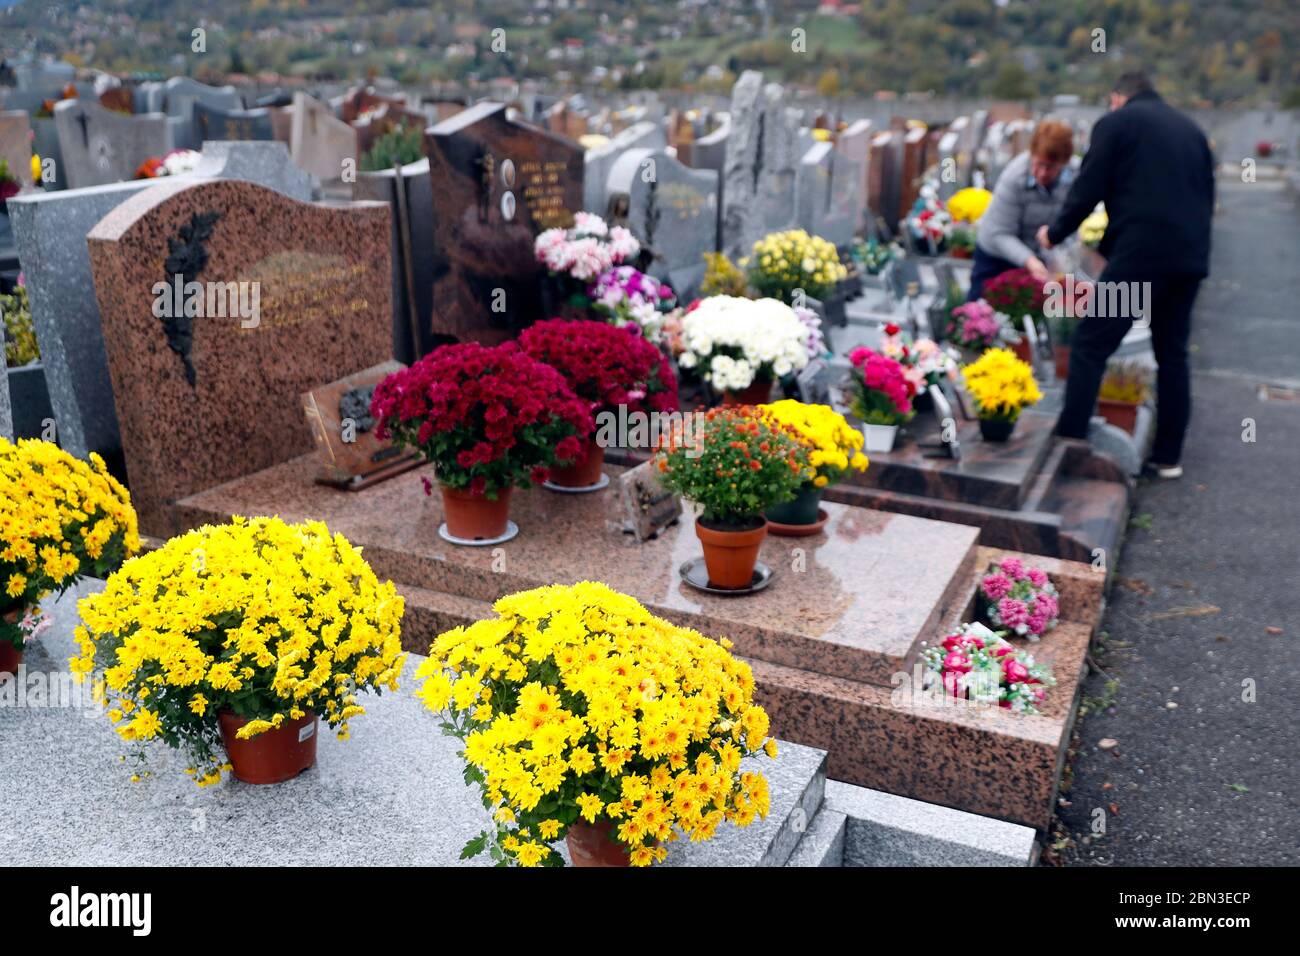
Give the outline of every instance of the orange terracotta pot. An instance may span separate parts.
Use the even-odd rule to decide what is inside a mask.
[[[455,537],[470,540],[483,540],[496,538],[506,534],[512,486],[501,490],[495,500],[489,499],[483,494],[441,485],[444,514],[448,533]]]
[[[1130,434],[1135,434],[1138,404],[1098,398],[1098,411],[1107,422],[1126,431]]]
[[[1070,347],[1066,346],[1054,345],[1055,372],[1057,379],[1068,379],[1069,369]]]
[[[766,380],[756,380],[749,386],[737,392],[728,391],[724,393],[722,404],[726,406],[755,405],[769,403],[773,382]]]
[[[240,717],[228,711],[218,712],[219,729],[236,778],[249,784],[273,784],[291,779],[313,766],[316,761],[318,720],[314,713],[308,712],[301,718],[291,721],[286,720],[280,727],[243,740],[236,736],[238,730],[249,722],[249,718]]]
[[[627,849],[615,840],[615,824],[610,820],[601,820],[592,825],[580,820],[569,826],[566,838],[572,864],[576,867],[629,867],[631,863]]]
[[[605,451],[592,436],[588,438],[584,452],[584,457],[571,466],[551,469],[549,476],[551,483],[565,488],[583,488],[591,486],[600,480],[604,461]]]
[[[16,674],[23,658],[23,651],[17,648],[8,640],[0,639],[0,674]]]
[[[754,571],[761,545],[767,531],[767,523],[765,519],[756,528],[743,530],[714,529],[707,526],[697,519],[695,527],[697,535],[701,541],[710,585],[718,588],[731,589],[747,588],[752,584]]]

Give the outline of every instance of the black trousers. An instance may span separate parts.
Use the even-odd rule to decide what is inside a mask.
[[[1158,365],[1157,383],[1157,423],[1150,459],[1157,464],[1170,465],[1179,463],[1191,409],[1190,376],[1188,353],[1192,309],[1202,277],[1185,275],[1164,275],[1150,279],[1150,300],[1148,307],[1154,355]],[[1086,438],[1107,362],[1117,349],[1136,316],[1090,316],[1079,321],[1071,346],[1069,372],[1063,409],[1057,423],[1057,433],[1065,437]],[[1117,281],[1103,273],[1098,282]]]

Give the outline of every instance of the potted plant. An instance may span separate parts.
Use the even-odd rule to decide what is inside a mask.
[[[937,255],[946,249],[953,224],[953,219],[944,203],[938,199],[936,185],[932,182],[926,182],[921,188],[912,208],[905,216],[904,224],[908,234],[918,252]]]
[[[1023,317],[1028,316],[1037,329],[1044,320],[1046,299],[1045,284],[1022,267],[1003,272],[986,283],[983,290],[983,298],[1004,320],[1014,331],[1015,337],[1024,343],[1015,349],[1022,360],[1032,365],[1030,349],[1031,345],[1022,335]],[[1059,349],[1064,343],[1057,339],[1054,343],[1058,349],[1056,358],[1058,365],[1063,360]],[[1068,364],[1068,351],[1063,358]],[[989,348],[998,343],[991,343]]]
[[[1111,361],[1108,365],[1099,390],[1098,411],[1110,423],[1132,434],[1136,432],[1137,408],[1146,401],[1150,394],[1151,384],[1151,371],[1146,365],[1135,361]]]
[[[766,514],[770,533],[797,536],[814,533],[824,525],[826,517],[819,507],[826,488],[838,482],[851,471],[865,472],[869,463],[862,451],[864,436],[829,406],[808,404],[792,400],[783,400],[758,408],[767,421],[795,436],[806,448],[808,467],[794,499],[769,508]]]
[[[948,253],[952,258],[968,260],[973,258],[976,245],[976,232],[974,228],[964,225],[954,225],[948,240]]]
[[[948,340],[972,359],[988,348],[997,348],[1013,344],[1022,337],[1012,326],[1008,315],[997,312],[984,298],[956,306],[950,310],[951,320],[947,333]]]
[[[660,347],[665,341],[664,323],[677,309],[677,299],[671,287],[631,266],[622,265],[603,272],[589,288],[588,293],[593,309],[613,325],[621,327],[632,325],[640,329],[645,338]]]
[[[495,540],[507,533],[511,489],[545,481],[550,468],[575,464],[593,427],[587,404],[575,396],[559,372],[521,351],[516,343],[510,342],[493,347],[470,343],[441,346],[411,366],[389,375],[374,388],[370,410],[377,423],[376,436],[409,447],[434,465],[442,496],[447,534],[460,541]]]
[[[888,263],[894,259],[897,254],[896,248],[891,244],[873,237],[854,243],[850,254],[852,259],[866,275],[875,276],[880,274]]]
[[[23,274],[19,273],[16,286],[11,294],[0,294],[0,316],[4,329],[6,374],[13,416],[14,436],[18,438],[36,438],[48,433],[46,424],[54,420],[45,373],[31,316],[28,294]]]
[[[320,522],[289,524],[277,518],[235,518],[225,525],[207,526],[170,539],[161,548],[129,561],[108,578],[104,590],[79,602],[82,623],[75,631],[80,653],[69,665],[80,681],[101,666],[109,717],[122,739],[141,743],[158,739],[189,754],[188,774],[201,786],[218,782],[226,769],[246,783],[269,784],[290,779],[315,763],[317,721],[322,718],[346,740],[350,720],[364,713],[355,696],[358,690],[394,690],[405,659],[399,640],[404,603],[391,582],[380,583],[359,550]]]
[[[27,642],[37,637],[49,622],[42,614],[41,601],[51,593],[62,594],[84,576],[102,576],[140,549],[136,516],[127,491],[107,470],[103,460],[95,453],[85,462],[45,441],[21,438],[15,445],[0,435],[0,673],[17,673]]]
[[[967,390],[977,405],[981,433],[985,440],[1001,442],[1008,440],[1023,409],[1039,401],[1043,397],[1034,380],[1031,367],[1006,349],[988,349],[978,360],[963,368],[962,373]]]
[[[415,676],[424,681],[418,695],[429,709],[442,717],[442,731],[462,741],[466,783],[479,786],[494,823],[467,843],[462,858],[489,851],[498,865],[561,866],[564,860],[549,844],[565,837],[575,866],[648,866],[667,857],[666,843],[680,835],[695,841],[709,840],[724,821],[743,827],[768,814],[770,797],[765,777],[741,768],[744,758],[778,755],[766,712],[753,702],[754,681],[749,665],[731,655],[729,640],[717,641],[650,615],[637,601],[600,583],[582,582],[571,586],[555,585],[509,595],[493,604],[498,616],[438,635]]]
[[[760,297],[774,298],[792,306],[801,304],[808,298],[825,301],[833,295],[839,282],[847,278],[848,270],[841,262],[834,244],[823,238],[810,235],[801,228],[768,234],[754,244],[750,255],[740,265],[747,268],[748,282]]]
[[[619,226],[610,227],[599,215],[579,211],[574,217],[574,225],[569,228],[554,228],[542,231],[533,242],[536,259],[546,267],[550,281],[542,284],[544,307],[549,315],[571,318],[586,318],[592,302],[589,292],[590,285],[611,268],[632,260],[640,253],[640,244],[626,228]]]
[[[973,225],[981,219],[992,199],[992,194],[989,190],[977,187],[966,187],[955,192],[946,202],[946,208],[954,224],[962,224]],[[973,241],[973,230],[969,230],[972,235]]]
[[[1059,594],[1046,573],[1040,569],[1026,566],[1021,559],[1009,556],[990,566],[980,582],[977,594],[977,610],[981,618],[992,627],[1036,642],[1047,632],[1057,625],[1059,617]]]
[[[559,371],[573,393],[588,406],[594,419],[606,412],[618,416],[623,409],[627,415],[669,412],[677,409],[676,381],[665,355],[642,335],[639,326],[616,327],[599,321],[558,319],[538,322],[523,331],[518,342],[525,353]],[[605,451],[592,432],[575,464],[550,471],[550,483],[568,489],[593,489],[600,483]]]
[[[8,199],[18,194],[22,188],[22,184],[16,173],[10,170],[8,160],[0,156],[0,215],[6,212]]]
[[[723,589],[744,589],[752,585],[755,563],[768,525],[763,514],[776,504],[794,498],[809,468],[805,447],[784,429],[771,425],[751,406],[717,408],[683,422],[656,454],[657,467],[665,487],[695,502],[702,509],[694,527],[701,541],[710,584]]]
[[[865,450],[869,452],[888,452],[892,450],[899,426],[909,420],[913,414],[911,399],[915,392],[915,385],[907,379],[902,365],[896,360],[865,347],[859,347],[850,352],[851,374],[851,413],[862,422]]]
[[[925,675],[924,687],[953,697],[987,705],[995,705],[1021,715],[1039,714],[1038,706],[1046,699],[1046,689],[1056,684],[1049,667],[1036,663],[1033,657],[979,623],[961,624],[937,646],[922,649],[921,657]]]
[[[879,352],[898,361],[911,388],[913,410],[919,412],[932,410],[932,402],[929,392],[930,385],[939,385],[944,379],[955,379],[958,367],[956,361],[933,340],[924,338],[913,341],[893,322],[885,326]]]
[[[694,303],[682,318],[681,350],[676,360],[682,368],[692,370],[723,396],[724,404],[760,404],[769,400],[774,379],[802,369],[809,360],[807,346],[808,328],[791,307],[773,298],[751,299],[728,296],[713,296]]]

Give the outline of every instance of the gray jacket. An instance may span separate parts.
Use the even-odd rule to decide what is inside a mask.
[[[1050,193],[1033,181],[1030,171],[1030,153],[1026,151],[1013,158],[1003,170],[997,181],[992,200],[977,224],[977,245],[986,253],[1009,261],[1021,268],[1031,255],[1039,255],[1035,236],[1041,226],[1051,223],[1064,202],[1074,175],[1074,163],[1063,171]]]

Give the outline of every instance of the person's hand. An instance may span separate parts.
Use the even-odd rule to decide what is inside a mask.
[[[1041,226],[1036,235],[1036,239],[1039,246],[1043,249],[1048,250],[1054,247],[1050,239],[1048,233],[1048,225]]]
[[[1030,256],[1024,265],[1026,269],[1038,282],[1045,282],[1050,278],[1050,274],[1046,266],[1040,259],[1035,256]]]

